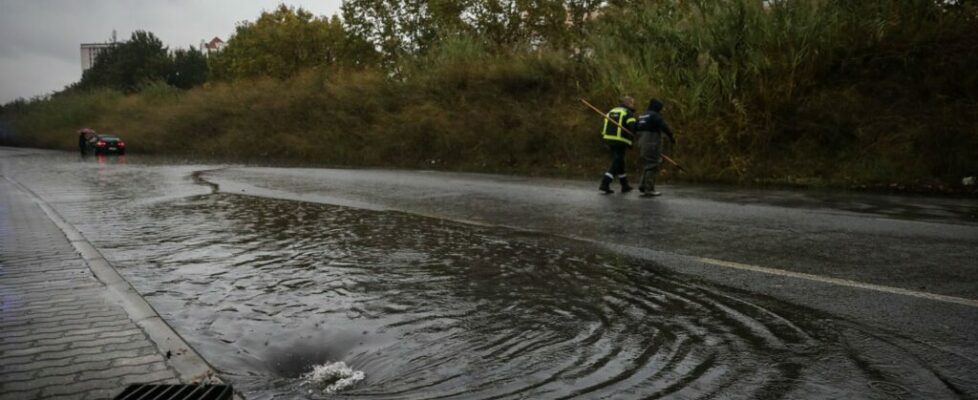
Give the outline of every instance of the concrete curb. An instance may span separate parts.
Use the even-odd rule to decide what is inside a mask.
[[[16,187],[28,194],[31,198],[61,230],[74,247],[78,251],[97,279],[106,286],[108,296],[123,307],[131,319],[149,338],[156,346],[161,355],[169,355],[167,362],[177,373],[181,381],[188,383],[224,383],[218,376],[215,370],[180,336],[160,316],[152,307],[117,271],[81,233],[64,219],[61,215],[30,189],[9,177],[4,177]]]

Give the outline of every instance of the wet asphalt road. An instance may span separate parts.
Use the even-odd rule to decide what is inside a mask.
[[[174,163],[137,157],[81,161],[71,153],[0,148],[2,174],[29,186],[80,228],[188,341],[256,398],[310,394],[296,377],[315,363],[342,360],[367,373],[365,382],[341,394],[385,398],[477,397],[610,398],[654,397],[833,398],[973,398],[978,396],[978,207],[973,200],[663,185],[664,198],[640,199],[635,194],[599,196],[592,182],[408,171],[262,168]]]

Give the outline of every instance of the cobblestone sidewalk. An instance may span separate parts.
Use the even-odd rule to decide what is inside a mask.
[[[0,400],[53,398],[60,399],[94,399],[111,398],[130,383],[178,383],[177,375],[156,346],[130,318],[125,309],[108,296],[106,286],[97,280],[85,262],[62,232],[28,194],[0,177]]]

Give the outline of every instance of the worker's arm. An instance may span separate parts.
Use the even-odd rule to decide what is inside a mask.
[[[636,140],[639,138],[635,135],[629,132],[635,132],[636,125],[637,119],[634,113],[628,112],[625,116],[623,123],[624,128],[628,131],[622,133],[631,140]]]

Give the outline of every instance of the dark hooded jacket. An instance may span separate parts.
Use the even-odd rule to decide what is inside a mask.
[[[664,105],[659,99],[652,99],[649,104],[647,111],[638,117],[635,128],[638,135],[641,136],[643,132],[658,132],[665,133],[669,138],[671,142],[675,142],[673,134],[660,113]]]

